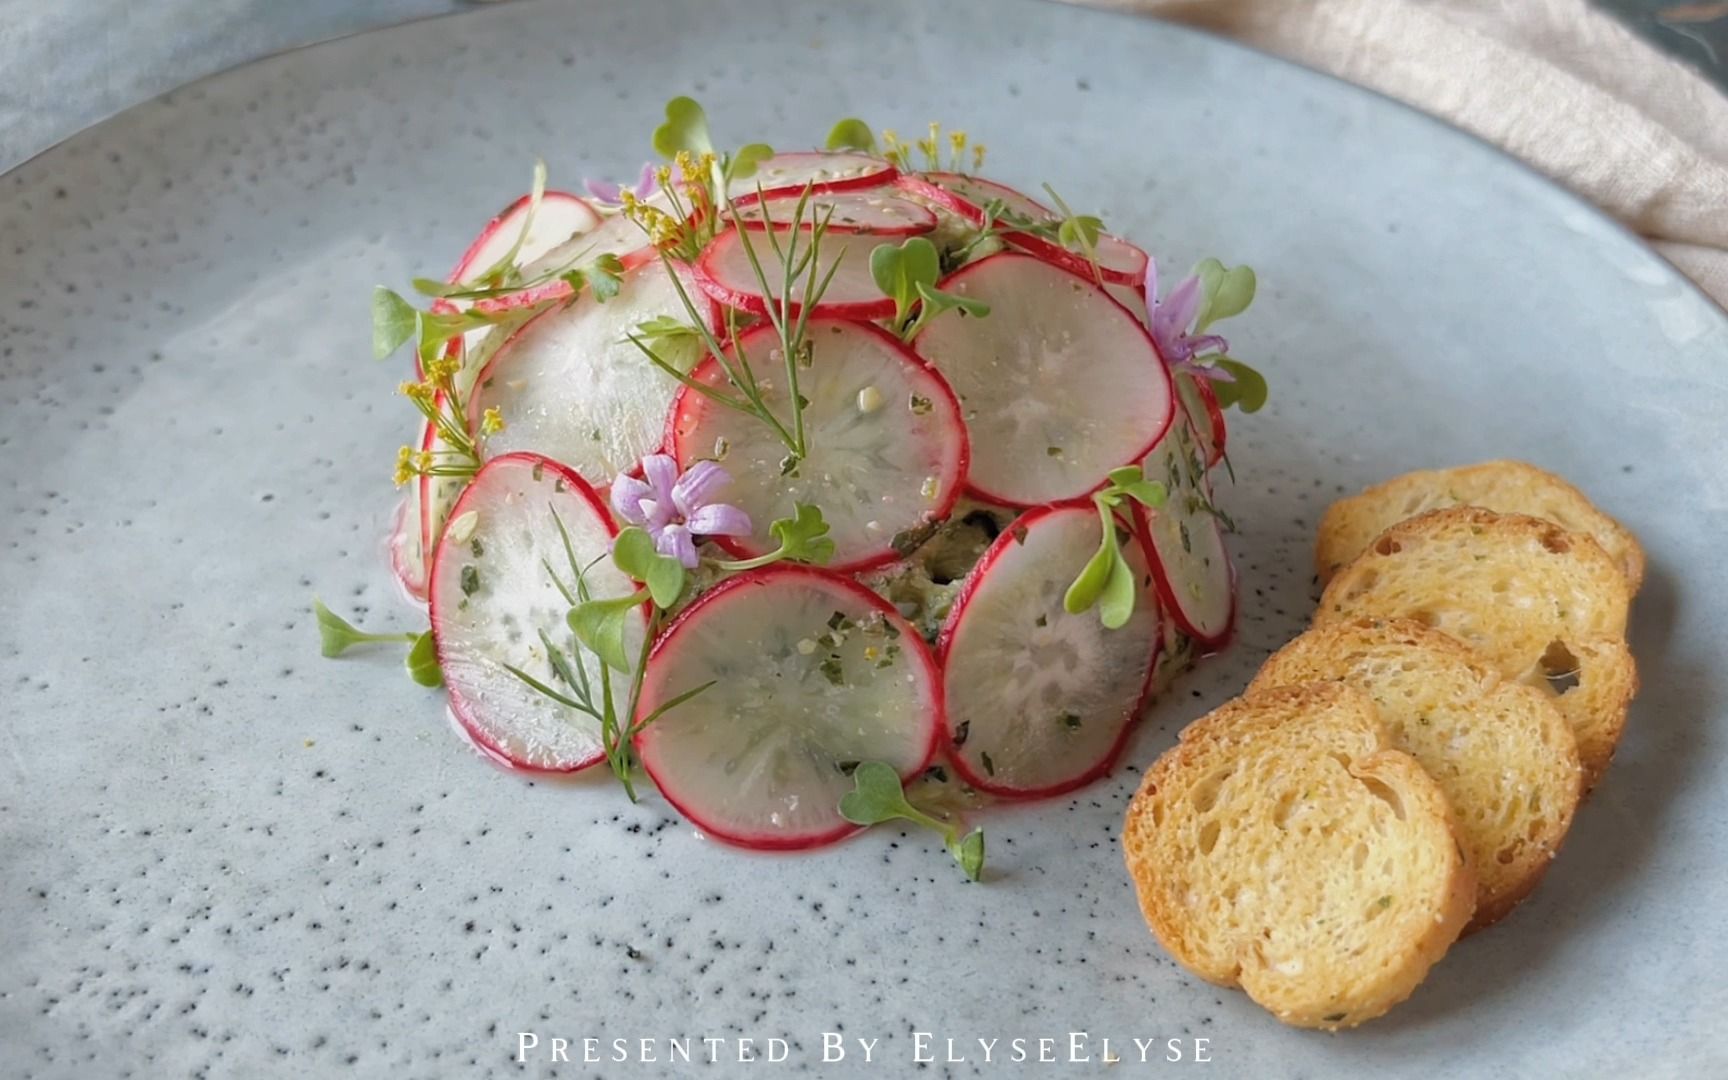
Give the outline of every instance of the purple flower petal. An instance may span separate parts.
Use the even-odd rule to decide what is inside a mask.
[[[654,191],[656,180],[656,170],[653,162],[645,162],[642,167],[637,181],[633,189],[638,198],[645,198]]]
[[[726,470],[713,461],[703,460],[694,463],[673,486],[672,497],[679,513],[688,518],[697,510],[711,502],[720,490],[731,483],[731,477]]]
[[[748,536],[753,530],[752,522],[748,514],[736,507],[726,504],[712,503],[699,508],[687,517],[687,526],[692,533],[707,536]]]
[[[620,518],[631,524],[642,525],[646,520],[646,515],[641,505],[642,501],[652,495],[650,487],[645,483],[632,477],[622,475],[615,478],[610,491],[610,500],[613,508]]]
[[[1235,376],[1226,369],[1213,365],[1196,363],[1192,361],[1186,361],[1176,366],[1178,370],[1199,379],[1209,380],[1215,382],[1236,382]]]
[[[1157,263],[1155,258],[1149,255],[1144,279],[1145,293],[1149,305],[1156,309],[1159,299],[1158,287],[1159,281]]]
[[[1197,276],[1191,276],[1179,284],[1167,299],[1158,304],[1152,316],[1153,332],[1160,340],[1168,339],[1175,340],[1186,334],[1197,313],[1201,299],[1201,282]]]
[[[583,184],[584,188],[595,200],[604,204],[615,206],[621,204],[622,185],[613,182],[584,179]]]
[[[678,479],[678,469],[675,459],[670,456],[662,454],[653,454],[642,458],[642,467],[648,484],[652,489],[653,497],[670,508],[674,503],[673,492]]]
[[[695,569],[699,561],[690,529],[682,525],[669,525],[658,532],[655,538],[656,549],[661,555],[675,557],[688,569]]]
[[[1191,354],[1197,356],[1203,353],[1212,352],[1227,352],[1229,348],[1228,341],[1220,335],[1212,334],[1207,334],[1186,338],[1186,344]]]

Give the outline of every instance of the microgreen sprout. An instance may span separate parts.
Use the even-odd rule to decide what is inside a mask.
[[[985,858],[985,838],[982,829],[975,829],[961,836],[959,824],[942,821],[918,809],[906,797],[899,776],[892,766],[880,761],[868,761],[857,764],[852,773],[854,789],[844,794],[838,805],[840,815],[851,823],[867,827],[895,820],[901,820],[942,833],[945,848],[971,881],[980,881]]]
[[[1145,280],[1152,335],[1160,353],[1175,371],[1210,381],[1221,408],[1236,407],[1248,414],[1259,410],[1268,400],[1268,388],[1264,377],[1250,366],[1228,355],[1229,342],[1220,335],[1209,332],[1213,324],[1241,313],[1253,302],[1258,283],[1251,267],[1227,267],[1216,258],[1208,258],[1165,296],[1160,294],[1156,260],[1149,260]]]
[[[1092,497],[1100,517],[1102,536],[1099,548],[1064,595],[1064,608],[1068,613],[1078,615],[1097,605],[1101,623],[1108,629],[1118,629],[1127,623],[1133,612],[1140,587],[1134,572],[1121,551],[1117,515],[1131,500],[1149,509],[1162,508],[1168,495],[1164,483],[1145,479],[1140,466],[1125,466],[1109,472],[1108,483]]]
[[[643,584],[633,595],[596,601],[588,588],[587,573],[595,564],[579,566],[567,530],[555,509],[550,510],[563,542],[570,583],[548,562],[544,568],[570,607],[565,620],[579,643],[601,661],[597,681],[589,678],[579,656],[567,656],[543,629],[538,634],[561,690],[512,665],[505,665],[507,671],[535,691],[598,722],[603,752],[610,769],[633,803],[635,799],[633,741],[638,733],[670,710],[710,688],[709,682],[671,699],[643,717],[637,716],[648,654],[666,613],[657,600],[677,601],[686,583],[685,571],[678,559],[656,553],[652,540],[641,530],[623,530],[611,556],[620,569]],[[649,613],[639,649],[632,662],[626,647],[629,613],[645,604]],[[613,671],[628,675],[628,694],[620,702]]]
[[[904,341],[910,342],[933,318],[946,311],[956,309],[969,316],[982,317],[990,314],[988,305],[962,295],[942,291],[935,287],[941,273],[941,260],[935,245],[923,237],[910,237],[898,245],[881,244],[871,252],[870,267],[873,279],[882,292],[894,300],[896,309],[889,328]]]
[[[825,142],[826,148],[831,151],[854,150],[867,153],[875,153],[877,149],[874,133],[868,124],[859,118],[849,117],[837,122],[830,131]]]
[[[839,268],[846,249],[842,248],[823,271],[822,245],[827,236],[832,208],[819,217],[810,205],[814,186],[807,184],[794,206],[788,229],[775,222],[758,186],[765,236],[780,267],[779,280],[771,280],[750,229],[738,229],[738,239],[766,304],[766,317],[777,338],[784,367],[791,417],[785,421],[768,405],[747,352],[737,344],[737,313],[728,308],[726,331],[734,347],[726,349],[701,314],[673,264],[694,259],[706,245],[722,217],[729,222],[738,216],[728,183],[738,178],[739,168],[732,154],[700,166],[689,159],[689,146],[707,142],[705,120],[700,140],[690,133],[687,119],[681,135],[656,136],[656,145],[679,146],[679,173],[704,176],[704,181],[682,183],[683,198],[670,182],[670,171],[662,172],[662,190],[685,226],[673,225],[668,214],[626,197],[625,213],[647,232],[684,307],[688,322],[724,375],[730,390],[696,379],[650,343],[652,334],[634,333],[626,336],[652,363],[684,385],[723,406],[762,420],[788,448],[788,472],[808,455],[803,413],[804,400],[799,391],[799,369],[812,363],[812,347],[807,338],[808,320]],[[668,124],[672,123],[675,110],[668,105]]]
[[[1102,281],[1098,263],[1097,242],[1103,228],[1102,220],[1096,216],[1075,214],[1051,185],[1046,182],[1042,186],[1061,212],[1061,219],[1055,224],[1055,238],[1064,248],[1084,254],[1092,268],[1095,279]]]
[[[322,657],[336,658],[357,645],[376,643],[405,643],[410,646],[405,662],[409,676],[418,684],[429,687],[440,687],[443,682],[431,631],[374,634],[362,631],[331,611],[319,600],[314,598],[313,608],[320,634]]]

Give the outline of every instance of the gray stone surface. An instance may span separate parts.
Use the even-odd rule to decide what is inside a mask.
[[[337,36],[462,9],[482,0],[25,0],[0,0],[0,172],[110,114],[200,77],[278,51]],[[1682,7],[1671,0],[1601,0],[1657,44],[1694,63],[1728,87],[1728,18],[1691,23],[1663,13]]]
[[[676,4],[513,5],[284,56],[139,108],[0,179],[0,1077],[463,1077],[507,1072],[516,1036],[789,1038],[795,1071],[818,1072],[822,1031],[881,1039],[875,1068],[849,1057],[832,1075],[909,1076],[917,1030],[972,1046],[969,1062],[920,1075],[1016,1075],[1036,1070],[981,1063],[972,1038],[1210,1038],[1218,1076],[1397,1077],[1712,1076],[1727,1062],[1722,911],[1728,907],[1728,721],[1720,648],[1728,636],[1728,481],[1720,467],[1728,320],[1637,241],[1541,179],[1441,124],[1324,78],[1149,22],[1006,0],[889,0],[861,9],[776,0],[694,0]],[[991,881],[967,885],[929,836],[885,829],[807,856],[760,857],[701,840],[659,799],[630,807],[603,777],[535,783],[489,768],[450,733],[439,697],[408,682],[395,652],[321,661],[307,604],[314,592],[369,625],[414,625],[384,563],[393,451],[415,425],[393,388],[405,369],[368,360],[368,290],[446,266],[543,154],[557,183],[633,171],[667,95],[691,87],[728,137],[807,143],[849,112],[907,129],[939,116],[989,134],[994,174],[1028,188],[1045,178],[1178,267],[1212,253],[1259,268],[1263,293],[1231,337],[1272,379],[1272,405],[1231,428],[1237,482],[1219,496],[1238,521],[1244,616],[1238,642],[1154,705],[1117,773],[1070,798],[989,813]],[[1652,563],[1630,635],[1645,681],[1618,758],[1540,891],[1507,922],[1456,947],[1409,1003],[1364,1030],[1334,1038],[1283,1029],[1242,996],[1188,978],[1151,939],[1136,910],[1113,838],[1139,773],[1190,719],[1233,694],[1311,610],[1311,531],[1329,498],[1400,469],[1505,454],[1558,468],[1640,531]],[[664,1065],[576,1066],[562,1075],[665,1076]],[[762,1074],[734,1063],[701,1075]]]

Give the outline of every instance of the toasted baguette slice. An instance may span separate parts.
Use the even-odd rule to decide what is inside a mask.
[[[1316,625],[1360,618],[1408,617],[1445,632],[1478,650],[1503,677],[1537,687],[1550,695],[1574,731],[1588,791],[1607,768],[1624,726],[1626,707],[1637,686],[1636,668],[1624,641],[1631,589],[1615,562],[1591,538],[1534,517],[1461,507],[1430,511],[1390,527],[1327,586],[1315,618]]]
[[[1151,767],[1127,812],[1122,846],[1142,910],[1154,934],[1178,961],[1208,981],[1241,988],[1286,1024],[1327,1029],[1353,1026],[1380,1015],[1409,995],[1456,938],[1473,911],[1474,875],[1454,835],[1450,809],[1441,790],[1412,757],[1394,748],[1367,695],[1337,682],[1275,689],[1230,702],[1199,720]]]
[[[1619,565],[1636,594],[1644,577],[1644,553],[1632,533],[1593,505],[1583,493],[1560,477],[1524,462],[1502,460],[1461,467],[1408,473],[1331,504],[1319,526],[1316,562],[1323,583],[1360,554],[1382,531],[1399,521],[1433,509],[1469,504],[1502,513],[1519,513],[1551,521],[1571,531],[1590,535]]]
[[[1315,627],[1289,643],[1264,664],[1247,693],[1311,682],[1340,681],[1368,693],[1397,748],[1411,754],[1437,782],[1454,811],[1459,837],[1477,873],[1475,912],[1466,934],[1499,920],[1535,888],[1568,831],[1580,795],[1581,775],[1575,739],[1569,725],[1541,691],[1505,680],[1478,661],[1475,652],[1455,639],[1411,620],[1362,620]]]

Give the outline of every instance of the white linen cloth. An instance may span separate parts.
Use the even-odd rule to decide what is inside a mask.
[[[1728,98],[1687,66],[1660,53],[1611,16],[1580,0],[1079,0],[1097,6],[1139,12],[1204,28],[1365,86],[1434,114],[1522,158],[1641,234],[1720,304],[1728,308]]]

